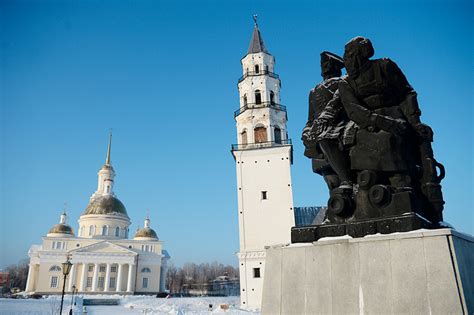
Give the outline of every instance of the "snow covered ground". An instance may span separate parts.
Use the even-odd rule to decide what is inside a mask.
[[[120,305],[114,306],[87,306],[87,315],[94,315],[162,314],[177,314],[181,315],[190,314],[217,314],[244,315],[259,314],[259,312],[243,310],[239,308],[239,297],[206,297],[184,298],[170,298],[166,299],[147,296],[129,296],[125,297],[113,296],[107,296],[106,298],[120,298]],[[33,299],[0,299],[0,314],[17,315],[29,315],[58,314],[60,298],[56,296],[37,300]],[[64,301],[63,314],[68,314],[71,304],[71,297],[66,295]],[[79,304],[75,309],[74,315],[82,314],[82,308]],[[213,309],[209,311],[209,304],[213,304]],[[97,298],[100,296],[91,296],[91,298]]]

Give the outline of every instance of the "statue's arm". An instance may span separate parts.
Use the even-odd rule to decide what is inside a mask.
[[[397,92],[402,96],[402,102],[400,103],[400,107],[407,121],[422,139],[432,142],[433,133],[430,127],[420,122],[421,111],[418,104],[416,92],[408,82],[405,76],[397,64],[389,59],[385,59],[385,72],[390,81],[391,85],[397,88]]]
[[[339,91],[344,108],[349,118],[358,124],[362,128],[374,127],[382,130],[396,134],[401,134],[405,133],[407,129],[407,125],[405,121],[378,114],[371,111],[362,105],[363,103],[358,100],[349,84],[345,81],[341,81],[339,84]]]

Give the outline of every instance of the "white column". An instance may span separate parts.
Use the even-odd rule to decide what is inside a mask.
[[[100,264],[96,263],[94,265],[94,272],[92,282],[92,290],[90,291],[95,292],[97,289],[98,273],[99,265]]]
[[[105,292],[109,291],[110,279],[111,264],[109,263],[107,263],[106,267],[106,271],[104,287],[104,292]]]
[[[119,264],[118,267],[118,272],[116,284],[116,291],[119,292],[121,291],[122,276],[123,272],[123,264]]]
[[[87,277],[88,269],[88,265],[85,263],[82,264],[83,268],[82,273],[82,277],[80,285],[79,291],[84,292],[86,288]]]
[[[26,286],[25,291],[28,292],[33,291],[32,285],[33,285],[34,278],[33,275],[35,267],[33,264],[29,264],[29,269],[28,273]]]
[[[68,288],[67,291],[72,291],[72,287],[75,281],[76,269],[77,262],[76,264],[72,264],[69,276]]]
[[[127,285],[127,292],[132,292],[132,285],[134,270],[134,265],[132,264],[127,264],[129,265]]]

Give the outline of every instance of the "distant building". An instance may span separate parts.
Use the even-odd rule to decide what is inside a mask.
[[[315,224],[319,224],[323,222],[327,207],[315,206],[317,207],[295,207],[295,226],[305,226]]]
[[[220,276],[215,279],[207,283],[199,284],[184,284],[181,289],[181,293],[187,296],[238,296],[240,293],[239,278],[230,278],[227,276]]]
[[[237,131],[237,144],[232,145],[232,153],[236,162],[238,204],[237,213],[239,220],[240,250],[237,254],[239,260],[241,308],[260,308],[262,296],[263,279],[265,266],[265,246],[290,243],[291,238],[290,231],[295,224],[294,217],[291,173],[292,155],[292,145],[287,132],[287,114],[286,107],[281,105],[280,94],[281,81],[275,70],[275,59],[265,47],[258,25],[256,22],[247,54],[241,60],[243,76],[237,81],[240,98],[240,107],[234,113]]]
[[[240,293],[240,283],[238,278],[230,278],[227,276],[220,276],[210,282],[212,289],[213,295],[220,296],[238,296]]]
[[[26,289],[26,293],[53,294],[61,292],[63,281],[62,264],[67,257],[71,257],[72,267],[66,285],[66,291],[71,292],[74,285],[82,293],[93,294],[97,293],[104,294],[153,294],[165,290],[166,263],[170,256],[163,248],[163,242],[159,240],[157,234],[151,227],[149,217],[145,219],[144,227],[138,230],[133,239],[129,239],[129,227],[131,222],[124,205],[115,195],[113,191],[115,172],[110,161],[111,141],[110,136],[105,165],[98,172],[98,189],[91,197],[87,207],[79,219],[78,236],[76,236],[71,226],[67,225],[67,217],[66,213],[61,214],[59,224],[54,225],[44,237],[41,245],[32,245],[29,251],[30,263]]]

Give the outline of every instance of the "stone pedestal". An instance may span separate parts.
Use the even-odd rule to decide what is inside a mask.
[[[263,289],[262,314],[431,314],[474,314],[474,238],[449,229],[423,230],[385,235],[373,235],[355,239],[344,237],[325,239],[312,243],[304,243],[268,248]]]

